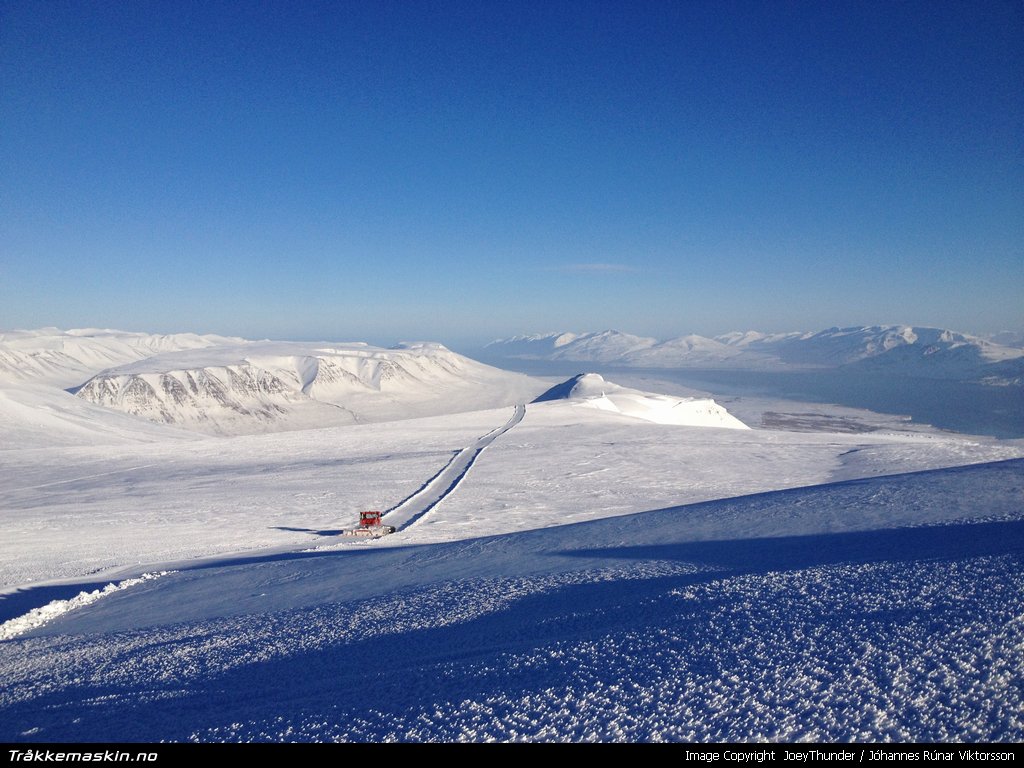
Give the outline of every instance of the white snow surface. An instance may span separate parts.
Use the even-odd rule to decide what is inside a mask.
[[[1024,443],[939,432],[853,409],[731,399],[728,406],[758,430],[723,422],[707,397],[655,395],[585,375],[561,384],[507,376],[429,343],[384,350],[363,345],[290,345],[230,342],[130,362],[99,380],[188,375],[197,375],[250,377],[252,400],[280,406],[292,431],[206,437],[94,405],[47,385],[22,382],[0,390],[0,741],[244,740],[507,741],[743,740],[1018,741],[1024,738]],[[400,531],[376,541],[338,536],[365,509],[379,509]],[[341,397],[363,423],[298,430],[307,415]],[[704,427],[665,423],[665,413],[706,407]],[[233,430],[246,417],[230,407],[217,421]],[[167,407],[186,409],[189,399],[156,398]],[[266,374],[285,387],[259,389]]]
[[[569,400],[574,406],[596,409],[620,414],[655,423],[682,426],[699,426],[744,429],[748,427],[711,399],[703,398],[681,398],[657,394],[624,387],[606,380],[598,373],[581,374],[558,386],[541,396],[540,400],[563,399]]]
[[[513,407],[430,418],[262,435],[13,450],[0,453],[0,498],[4,535],[0,540],[0,589],[97,573],[122,577],[124,568],[254,549],[324,544],[355,523],[360,509],[395,509],[451,463],[454,457],[509,421]],[[524,419],[478,456],[456,492],[407,530],[373,544],[425,543],[531,529],[666,506],[887,473],[952,466],[1024,456],[1024,443],[940,434],[891,432],[847,433],[683,427],[652,423],[611,411],[579,407],[571,399],[527,405]]]
[[[1024,737],[1024,567],[1024,523],[1020,500],[1021,461],[761,494],[549,529],[417,547],[352,548],[209,563],[118,591],[20,638],[0,643],[0,734],[5,740],[388,741],[1018,741]]]
[[[0,387],[0,451],[61,446],[116,444],[144,442],[194,440],[197,435],[167,426],[154,424],[89,403],[62,390],[50,387],[21,385]]]
[[[0,590],[43,581],[101,573],[112,579],[134,565],[272,547],[298,548],[326,540],[334,541],[342,529],[353,526],[360,510],[389,509],[413,493],[451,459],[452,454],[508,420],[512,408],[406,421],[247,436],[10,451],[0,454],[0,504],[4,534],[0,539]]]
[[[135,333],[106,329],[73,329],[64,331],[54,328],[0,332],[0,385],[30,382],[64,388],[80,384],[92,375],[107,368],[166,352],[245,342],[240,338],[188,333],[164,334]]]
[[[68,600],[56,599],[25,614],[0,623],[0,641],[13,638],[42,626],[69,612],[89,605],[113,593],[168,574],[168,570],[157,573],[146,573],[137,578],[126,579],[117,583],[110,583],[101,589],[97,588],[91,591],[83,591]]]

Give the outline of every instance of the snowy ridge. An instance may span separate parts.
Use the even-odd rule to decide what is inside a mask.
[[[409,343],[389,350],[360,343],[321,345],[281,342],[250,342],[243,345],[231,345],[157,355],[103,372],[86,382],[76,393],[80,399],[155,421],[213,434],[239,434],[406,418],[511,405],[536,395],[544,386],[531,378],[482,365],[434,343]]]
[[[204,348],[229,343],[233,344],[242,343],[242,339],[212,335],[185,333],[164,335],[93,329],[75,329],[64,331],[54,328],[27,331],[15,331],[0,333],[0,385],[8,384],[41,383],[63,388],[79,384],[90,376],[111,367],[165,352]]]
[[[597,409],[660,424],[684,426],[716,427],[734,429],[750,429],[710,398],[682,398],[645,392],[620,386],[606,380],[596,372],[578,375],[550,389],[533,402],[538,403],[568,401],[574,406]]]
[[[1004,346],[1016,348],[1024,348],[1024,332],[1002,331],[985,337],[990,342]]]
[[[674,366],[683,363],[694,366],[707,365],[712,366],[726,364],[739,358],[743,357],[743,353],[719,341],[696,335],[689,335],[655,344],[649,347],[631,350],[619,361],[632,366],[655,367]]]
[[[492,342],[492,345],[501,344],[503,350],[508,356],[517,357],[544,357],[556,350],[569,344],[578,336],[573,333],[550,333],[546,334],[534,334],[520,335]]]
[[[752,341],[745,345],[748,350],[775,353],[784,363],[827,366],[847,365],[871,360],[885,365],[887,361],[909,363],[911,359],[928,358],[927,363],[930,367],[948,360],[955,367],[964,368],[1022,357],[1020,351],[998,345],[981,338],[943,329],[894,325],[844,328],[835,327],[813,334],[789,334]]]
[[[881,371],[926,377],[979,380],[989,383],[1012,384],[1024,375],[1024,349],[1001,345],[979,337],[936,328],[895,325],[835,328],[813,333],[802,332],[770,334],[753,331],[728,333],[712,339],[692,334],[665,341],[633,336],[616,331],[582,334],[554,334],[498,340],[487,346],[490,351],[509,357],[597,362],[639,367],[688,367],[765,369],[774,370],[849,367],[866,371]],[[569,339],[555,347],[555,339]]]

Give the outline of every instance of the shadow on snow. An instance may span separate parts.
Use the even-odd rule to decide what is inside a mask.
[[[652,658],[670,658],[690,675],[714,677],[751,663],[742,648],[771,642],[772,631],[792,625],[802,635],[825,631],[842,647],[847,627],[865,627],[883,646],[910,622],[935,637],[957,632],[970,620],[959,605],[942,602],[928,609],[909,604],[896,610],[870,612],[849,597],[862,588],[858,576],[843,573],[829,578],[846,581],[846,603],[815,605],[804,595],[786,592],[786,600],[813,610],[789,611],[774,601],[771,585],[726,621],[719,612],[724,600],[713,591],[683,604],[672,591],[737,576],[854,563],[902,564],[932,560],[949,562],[986,555],[1024,555],[1024,520],[770,538],[550,551],[552,557],[688,562],[725,570],[549,585],[489,612],[451,625],[388,631],[381,635],[331,640],[329,631],[321,646],[266,660],[262,651],[276,638],[262,633],[264,617],[247,615],[256,635],[248,639],[254,659],[225,672],[211,669],[207,676],[120,685],[88,682],[88,675],[61,690],[8,706],[0,717],[2,738],[69,741],[185,739],[208,728],[238,723],[310,720],[321,725],[304,737],[300,729],[289,738],[329,738],[331,733],[369,741],[414,731],[420,713],[432,717],[439,702],[492,701],[492,727],[517,700],[558,689],[626,684],[656,690],[666,669]],[[352,602],[289,610],[290,619],[321,628],[344,618]],[[797,646],[799,653],[814,653],[816,664],[841,665],[849,648],[826,649]],[[608,638],[640,638],[634,653],[606,649]],[[828,738],[850,737],[864,724],[840,723]],[[720,717],[715,703],[694,694],[694,707],[707,707],[707,717]],[[444,606],[434,602],[424,607],[421,617],[444,619]],[[919,713],[891,711],[892,720],[913,725]],[[499,581],[474,586],[502,596]],[[922,731],[918,737],[935,740],[942,732]],[[566,730],[561,738],[582,738],[586,735]],[[889,574],[884,588],[900,590]],[[767,681],[772,668],[758,668]],[[743,732],[725,732],[731,741]],[[762,713],[771,722],[775,712]]]

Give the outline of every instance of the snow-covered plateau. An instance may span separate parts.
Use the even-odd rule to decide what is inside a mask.
[[[384,349],[362,344],[311,345],[283,342],[248,342],[158,355],[104,371],[89,379],[76,392],[78,398],[160,423],[177,425],[213,434],[237,434],[398,419],[480,409],[531,398],[539,386],[527,377],[486,366],[454,353],[439,344],[419,343]]]
[[[818,404],[647,392],[584,373],[565,381],[543,380],[486,367],[435,344],[411,344],[390,350],[359,344],[305,344],[51,329],[0,335],[0,521],[0,741],[245,740],[512,741],[746,741],[750,740],[1021,741],[1024,731],[1024,442],[941,432],[891,416]],[[379,509],[398,532],[375,540],[340,536],[365,509]]]

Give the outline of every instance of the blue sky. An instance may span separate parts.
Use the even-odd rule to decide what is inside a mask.
[[[253,337],[359,339],[380,342],[424,337],[459,344],[528,331],[619,329],[655,336],[902,322],[980,332],[1024,329],[1024,7],[1018,2],[523,2],[8,2],[0,2],[0,328],[102,326],[134,330],[222,332]]]

